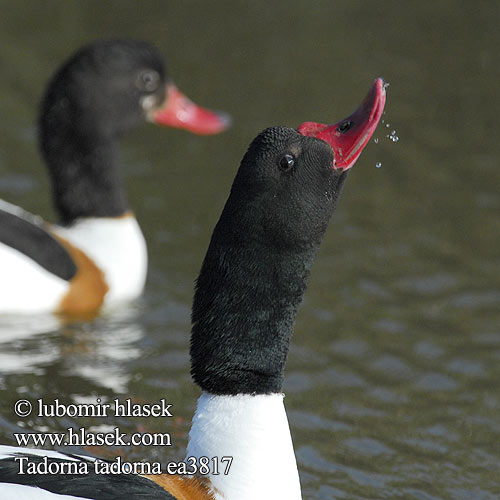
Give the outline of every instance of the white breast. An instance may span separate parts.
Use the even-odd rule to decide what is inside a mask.
[[[0,313],[34,313],[51,311],[55,309],[69,288],[68,282],[54,275],[32,260],[13,248],[0,243]]]
[[[301,492],[297,466],[282,394],[258,395],[216,396],[205,393],[199,398],[197,409],[192,423],[186,457],[210,457],[234,457],[228,474],[223,474],[225,463],[219,465],[219,475],[210,474],[210,479],[216,491],[216,498],[228,500],[275,500],[283,497],[289,500],[301,500]]]
[[[52,226],[52,230],[86,253],[104,273],[106,281],[110,289],[105,298],[105,305],[112,305],[137,298],[143,290],[147,269],[147,251],[145,241],[136,219],[132,216],[126,216],[119,218],[91,218],[78,220],[69,227]]]

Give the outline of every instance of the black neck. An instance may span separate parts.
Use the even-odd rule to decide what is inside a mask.
[[[332,170],[333,153],[325,142],[302,137],[293,129],[274,127],[265,130],[253,141],[243,159],[231,189],[230,195],[215,229],[198,278],[193,302],[191,348],[192,373],[194,380],[203,390],[216,394],[265,394],[281,392],[286,360],[297,311],[305,291],[310,270],[338,200],[348,173]],[[291,147],[303,154],[297,158],[298,168],[286,175],[276,168],[277,151],[289,151]]]
[[[193,324],[191,342],[192,374],[195,381],[203,390],[217,394],[264,394],[281,392],[285,365],[297,310],[306,288],[309,272],[319,247],[319,241],[299,249],[281,248],[274,246],[263,247],[259,234],[240,234],[228,233],[223,214],[215,230],[198,279],[193,308]]]
[[[68,224],[79,218],[86,217],[117,217],[126,212],[128,208],[126,197],[119,176],[117,162],[117,148],[114,140],[103,137],[98,137],[90,135],[83,137],[77,131],[66,128],[41,133],[41,149],[48,167],[52,182],[54,204],[59,214],[61,223]]]

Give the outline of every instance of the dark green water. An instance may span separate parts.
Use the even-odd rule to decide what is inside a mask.
[[[168,58],[170,70],[179,87],[199,103],[229,111],[234,117],[234,129],[219,137],[203,138],[146,125],[123,142],[123,173],[130,199],[149,244],[150,266],[146,292],[139,303],[89,324],[58,326],[52,318],[0,318],[0,443],[13,444],[12,433],[21,428],[58,431],[72,425],[98,429],[119,425],[122,432],[166,432],[159,419],[18,419],[11,408],[18,398],[91,402],[97,398],[131,397],[138,402],[153,402],[163,397],[173,403],[175,418],[167,422],[174,443],[170,448],[88,449],[84,451],[110,457],[118,453],[131,460],[173,460],[182,458],[198,391],[189,380],[189,314],[193,282],[240,160],[249,142],[264,127],[277,124],[296,126],[304,121],[336,122],[356,108],[377,75],[390,82],[385,119],[353,170],[319,255],[299,317],[287,368],[286,398],[305,499],[500,499],[500,176],[499,172],[500,74],[498,63],[500,4],[492,1],[382,2],[356,1],[231,2],[92,1],[0,2],[0,197],[52,220],[48,183],[36,149],[34,124],[37,102],[52,71],[70,52],[91,39],[112,36],[143,38],[154,42]],[[393,142],[385,136],[394,130],[400,141]]]

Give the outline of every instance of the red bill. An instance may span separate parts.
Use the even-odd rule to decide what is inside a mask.
[[[334,152],[333,169],[348,170],[353,166],[375,130],[382,115],[386,99],[385,83],[382,78],[377,78],[360,106],[348,117],[333,125],[328,125],[311,122],[306,122],[300,125],[298,130],[302,135],[314,137],[324,140],[331,146]]]
[[[152,114],[152,121],[158,124],[187,130],[196,134],[203,135],[208,135],[217,134],[227,129],[231,124],[231,119],[229,115],[223,112],[209,110],[196,104],[178,90],[176,86],[172,84],[167,84],[167,93],[164,105]]]

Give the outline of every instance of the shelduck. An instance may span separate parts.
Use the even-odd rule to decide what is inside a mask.
[[[296,314],[306,288],[309,272],[349,172],[374,131],[382,114],[386,98],[384,82],[380,78],[375,81],[362,105],[350,117],[332,126],[306,122],[297,129],[274,127],[266,129],[254,139],[242,161],[226,204],[215,228],[196,285],[192,315],[191,354],[191,371],[194,381],[202,390],[189,434],[186,461],[232,457],[228,473],[221,467],[218,474],[211,470],[207,475],[106,475],[94,473],[94,459],[54,452],[0,447],[0,497],[5,500],[22,498],[37,499],[85,498],[99,500],[124,499],[167,499],[268,500],[301,498],[300,482],[282,392],[285,365]],[[88,464],[90,473],[64,475],[18,474],[21,456],[34,463],[79,461]]]
[[[93,43],[80,49],[59,68],[49,85],[41,104],[39,120],[39,138],[40,148],[50,174],[54,204],[60,219],[58,225],[50,224],[0,199],[0,313],[49,312],[76,314],[85,314],[97,311],[104,305],[111,305],[136,298],[143,289],[147,267],[146,244],[136,219],[131,211],[121,182],[117,155],[118,141],[122,134],[146,121],[187,130],[197,134],[217,134],[231,124],[228,115],[199,107],[180,92],[169,77],[160,53],[148,43],[128,40],[106,40]]]

